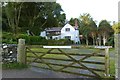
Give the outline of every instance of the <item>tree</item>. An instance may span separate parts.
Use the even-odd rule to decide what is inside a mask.
[[[22,26],[20,27],[24,27],[27,28],[23,30],[25,30],[28,29],[33,32],[34,32],[34,34],[38,35],[40,31],[45,29],[46,28],[54,27],[63,25],[65,21],[65,14],[61,14],[61,12],[64,10],[62,10],[60,5],[59,4],[54,2],[55,3],[51,2],[47,2],[45,3],[41,2],[35,3],[37,2],[34,2],[30,3],[25,3],[22,11],[22,16],[23,18],[21,20],[22,23],[21,24]],[[23,22],[24,24],[24,25],[22,24]]]
[[[7,19],[8,24],[10,28],[11,28],[13,33],[14,33],[14,36],[16,36],[18,31],[19,26],[19,22],[21,13],[21,9],[23,4],[22,2],[17,3],[16,1],[16,3],[10,2],[8,2],[6,6],[3,8],[5,8],[5,12]]]
[[[75,19],[77,18],[71,18],[69,22],[69,25],[70,23],[73,27],[75,24]]]
[[[116,23],[112,25],[112,29],[115,31],[113,32],[117,34],[120,33],[120,22],[118,23]]]
[[[11,30],[14,34],[15,35],[16,35],[18,31],[26,32],[28,29],[34,33],[35,35],[39,35],[40,31],[46,29],[44,28],[53,27],[59,26],[58,27],[64,24],[65,23],[65,19],[66,15],[64,13],[60,13],[64,11],[62,10],[61,6],[58,3],[54,2],[8,2],[4,7],[3,13],[5,13],[4,17],[3,22],[4,23],[9,26]]]
[[[90,36],[92,37],[93,41],[93,45],[95,45],[95,43],[97,40],[97,27],[96,23],[92,20],[91,19],[90,28],[91,26],[90,31]],[[97,44],[97,43],[96,42],[96,44]]]
[[[99,24],[98,30],[99,34],[99,37],[102,37],[103,41],[103,45],[105,45],[107,41],[109,36],[110,36],[110,32],[112,32],[113,31],[111,26],[109,22],[106,20],[102,20]]]
[[[97,26],[90,15],[91,14],[85,13],[84,14],[80,16],[79,20],[80,24],[79,22],[80,28],[79,27],[80,30],[80,34],[81,32],[84,37],[85,37],[86,41],[86,45],[90,44],[89,43],[88,39],[89,37],[90,36],[91,36],[93,40],[93,44],[95,44],[95,40],[96,34]]]

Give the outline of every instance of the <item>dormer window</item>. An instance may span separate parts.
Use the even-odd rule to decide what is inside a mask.
[[[70,31],[70,28],[66,28],[65,31]]]

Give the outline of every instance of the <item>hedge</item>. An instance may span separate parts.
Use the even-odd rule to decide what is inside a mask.
[[[2,34],[2,43],[15,44],[17,44],[17,40],[13,35],[12,33],[4,32]]]
[[[66,39],[61,39],[59,40],[50,40],[46,41],[49,43],[46,45],[70,45],[74,43],[73,41]]]
[[[13,44],[17,44],[18,40],[18,39],[23,38],[21,39],[25,39],[25,43],[29,45],[69,45],[75,43],[72,41],[67,39],[53,40],[46,40],[45,38],[38,36],[29,36],[26,34],[20,34],[15,38],[12,33],[4,32],[2,38],[2,43]]]
[[[53,40],[46,40],[45,38],[38,36],[30,36],[22,34],[21,35],[20,34],[18,38],[21,39],[19,38],[25,39],[26,43],[26,44],[31,45],[68,45],[73,44],[73,41],[67,39]]]
[[[18,39],[23,38],[21,39],[25,39],[25,43],[31,45],[46,45],[47,44],[47,40],[45,38],[38,36],[29,36],[24,34],[20,34],[18,38]]]

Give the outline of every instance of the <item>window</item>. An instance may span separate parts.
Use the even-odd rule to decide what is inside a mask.
[[[70,31],[70,28],[67,28],[64,30],[69,31]]]
[[[58,37],[53,38],[56,40],[58,40]]]
[[[65,36],[65,39],[70,39],[71,41],[71,36]]]

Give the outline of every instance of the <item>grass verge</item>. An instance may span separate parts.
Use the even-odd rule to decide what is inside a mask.
[[[28,66],[24,64],[20,63],[4,63],[6,64],[2,64],[2,69],[19,69],[28,68]]]

